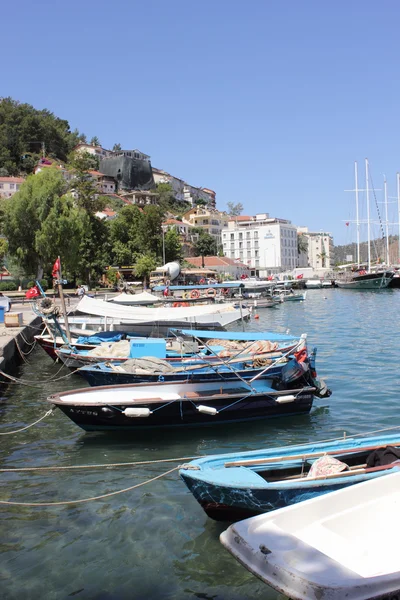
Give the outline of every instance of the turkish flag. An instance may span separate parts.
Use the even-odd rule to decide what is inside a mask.
[[[54,279],[59,279],[60,275],[59,273],[60,271],[61,266],[60,264],[60,260],[58,257],[53,265],[52,276]]]
[[[32,299],[40,296],[41,295],[39,290],[37,286],[36,285],[32,287],[25,293],[25,297],[28,299]]]
[[[303,278],[303,274],[298,274],[300,275],[297,275],[296,279],[302,279]]]

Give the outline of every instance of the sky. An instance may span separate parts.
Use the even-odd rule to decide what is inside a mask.
[[[248,216],[262,211],[316,231],[331,231],[335,244],[351,243],[356,238],[354,194],[343,191],[354,188],[354,160],[359,164],[360,187],[365,188],[364,159],[368,156],[375,193],[371,194],[371,219],[377,220],[375,201],[384,216],[382,185],[384,174],[388,181],[389,198],[397,195],[396,172],[400,170],[398,147],[399,132],[400,64],[398,36],[400,12],[399,0],[206,0],[105,0],[23,1],[2,3],[1,57],[0,96],[9,96],[40,109],[47,108],[90,137],[96,135],[106,149],[119,142],[124,148],[137,148],[151,156],[152,165],[197,186],[215,189],[218,209],[225,210],[228,202],[241,202]],[[398,222],[395,201],[389,204],[389,220]],[[360,215],[366,218],[365,193],[360,193]],[[379,236],[379,225],[374,225],[372,236]],[[361,237],[366,240],[366,227],[362,226]],[[389,230],[398,233],[398,224]]]

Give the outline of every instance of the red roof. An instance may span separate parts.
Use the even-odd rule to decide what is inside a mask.
[[[191,227],[189,224],[183,222],[176,219],[170,218],[172,219],[167,219],[164,223],[163,221],[163,225],[168,225],[177,224],[182,226]]]
[[[232,259],[227,257],[209,256],[204,256],[204,266],[209,268],[219,266],[232,266],[244,268],[248,269],[249,267],[241,262],[237,262]],[[190,257],[189,262],[195,266],[202,266],[202,257]]]
[[[94,170],[90,170],[88,171],[92,176],[97,177],[106,177],[106,175],[98,171]]]
[[[5,183],[22,183],[26,180],[24,178],[18,177],[0,177],[0,182]]]

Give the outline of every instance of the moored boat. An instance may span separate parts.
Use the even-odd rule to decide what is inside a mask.
[[[400,500],[400,471],[288,507],[231,525],[220,537],[221,543],[241,564],[267,584],[294,600],[342,600],[397,599],[400,591],[400,560],[398,550],[398,541],[400,534],[400,521],[397,516]]]
[[[390,435],[340,440],[287,447],[271,448],[248,452],[217,455],[195,460],[180,469],[180,475],[196,499],[210,517],[219,520],[236,520],[289,505],[370,479],[376,478],[386,474],[392,469],[400,469],[400,463],[393,462],[388,465],[376,465],[376,451],[389,445],[395,447],[391,457],[395,462],[397,451],[400,457],[400,435]],[[332,458],[325,467],[316,461],[327,455]]]
[[[387,289],[393,277],[393,272],[389,271],[384,272],[372,273],[366,273],[354,275],[350,280],[344,280],[338,279],[336,282],[337,286],[342,289],[359,290],[365,290],[369,289],[380,290]]]
[[[174,382],[159,384],[139,384],[116,386],[106,386],[73,390],[51,395],[46,399],[49,403],[56,406],[81,428],[88,431],[127,431],[219,425],[235,422],[243,422],[306,413],[310,411],[313,403],[315,388],[310,386],[292,387],[285,389],[275,389],[271,380],[260,378],[256,380],[244,381],[240,380],[221,382]]]

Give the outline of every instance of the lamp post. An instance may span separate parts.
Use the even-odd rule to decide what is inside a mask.
[[[165,265],[166,260],[165,255],[165,233],[168,228],[166,225],[163,225],[161,226],[162,230],[162,235],[163,253],[163,264]]]

